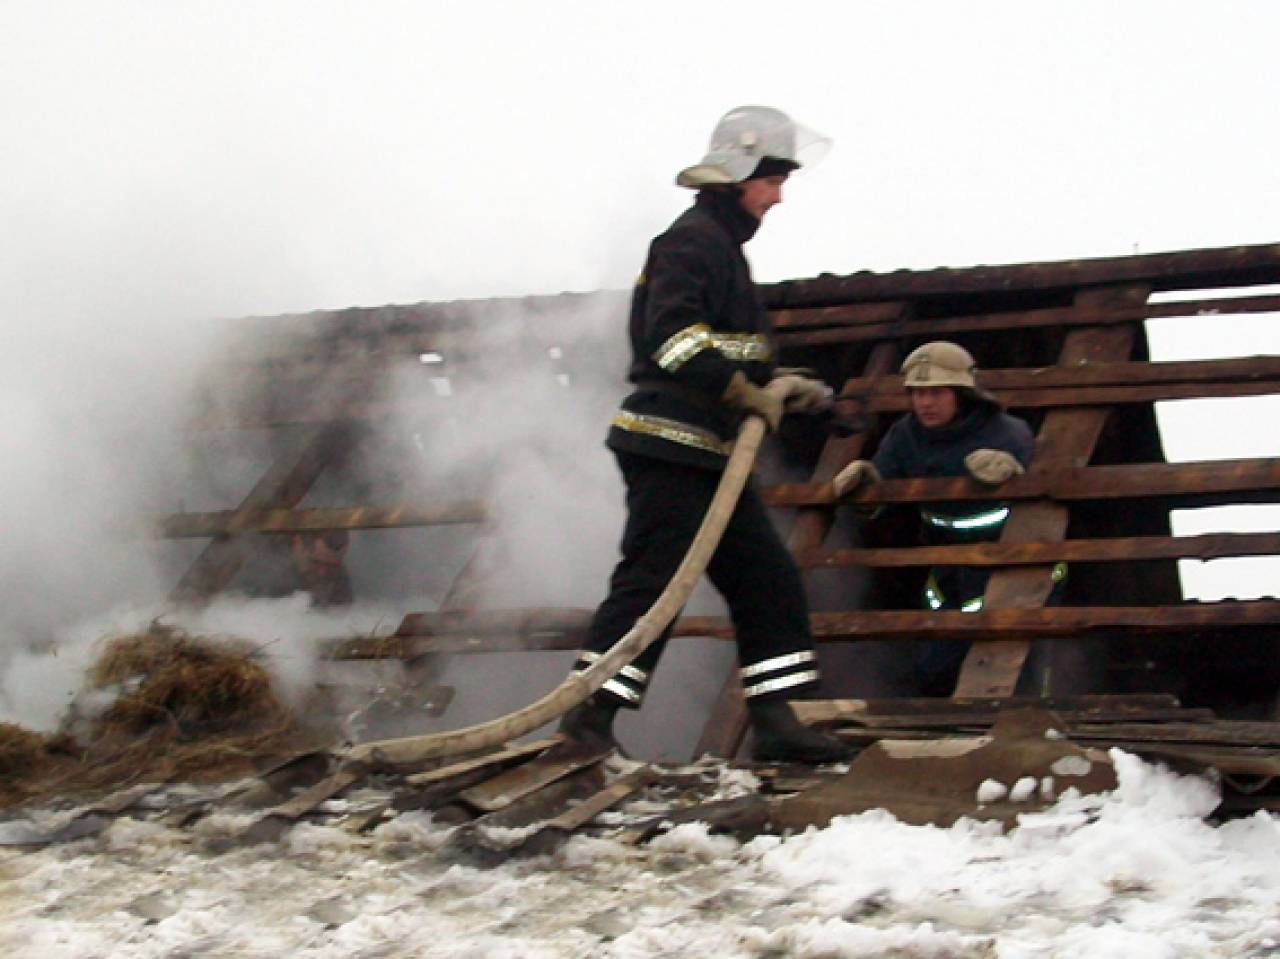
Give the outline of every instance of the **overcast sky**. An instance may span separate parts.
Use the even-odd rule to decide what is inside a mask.
[[[647,242],[690,198],[671,183],[678,168],[698,160],[716,117],[742,102],[777,105],[835,140],[823,164],[797,177],[749,250],[758,279],[1121,254],[1280,241],[1280,177],[1277,173],[1280,5],[1268,2],[840,2],[824,3],[376,2],[74,2],[3,0],[0,10],[0,311],[13,374],[21,357],[25,375],[58,350],[123,351],[210,318],[401,302],[630,286]],[[1280,353],[1275,317],[1203,339],[1190,327],[1157,343],[1170,356],[1217,350]],[[1275,455],[1280,441],[1247,427],[1257,414],[1229,414],[1242,427],[1210,455]]]

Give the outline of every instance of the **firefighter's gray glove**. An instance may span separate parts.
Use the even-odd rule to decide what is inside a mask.
[[[744,412],[756,413],[764,419],[769,431],[776,431],[783,415],[783,400],[749,381],[741,370],[734,373],[721,398],[726,405]]]
[[[881,481],[881,477],[873,462],[869,460],[859,459],[851,462],[842,469],[832,480],[833,491],[836,498],[840,499],[854,492],[865,483],[877,483]]]
[[[833,404],[833,390],[821,380],[796,373],[777,373],[772,382],[786,381],[788,385],[785,408],[788,413],[819,414],[831,408]]]
[[[985,448],[972,451],[964,459],[965,466],[971,476],[977,481],[987,485],[1000,485],[1015,476],[1025,473],[1024,468],[1014,456],[1006,451]]]

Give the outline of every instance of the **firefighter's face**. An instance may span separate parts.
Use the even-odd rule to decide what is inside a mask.
[[[739,199],[743,208],[756,220],[762,220],[767,212],[774,206],[782,202],[783,185],[787,178],[785,174],[746,180],[739,185]]]
[[[909,392],[913,414],[926,429],[937,429],[946,426],[955,419],[958,408],[958,400],[955,390],[950,387],[940,386],[912,387]]]

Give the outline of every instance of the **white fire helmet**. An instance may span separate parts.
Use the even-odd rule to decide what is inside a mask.
[[[740,106],[726,113],[720,120],[712,133],[706,154],[700,162],[681,171],[676,180],[678,185],[691,188],[739,183],[749,178],[765,157],[785,162],[784,170],[811,166],[820,160],[830,148],[831,141],[793,120],[780,110],[763,106]]]

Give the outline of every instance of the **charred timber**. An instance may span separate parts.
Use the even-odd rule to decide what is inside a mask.
[[[762,286],[761,291],[767,306],[774,309],[920,297],[996,292],[1007,293],[1061,290],[1133,282],[1149,282],[1155,290],[1193,289],[1226,286],[1241,286],[1280,282],[1280,243],[1072,261],[910,271],[902,270],[886,274],[862,273],[845,276],[825,276]]]
[[[216,536],[242,532],[282,533],[353,529],[377,529],[458,524],[478,524],[487,521],[487,511],[481,501],[461,501],[437,506],[416,506],[321,508],[296,510],[272,508],[173,514],[158,518],[150,525],[161,538],[183,538]]]
[[[1157,607],[1064,607],[988,610],[971,613],[906,610],[870,610],[811,614],[812,635],[819,641],[940,639],[959,640],[1055,639],[1098,633],[1117,635],[1133,633],[1175,635],[1203,628],[1280,627],[1280,600],[1250,600]],[[592,612],[583,609],[498,610],[466,615],[414,613],[396,635],[339,640],[328,643],[322,653],[332,659],[410,659],[434,653],[483,653],[580,649]],[[733,628],[727,619],[716,617],[686,617],[677,621],[673,636],[733,639]]]
[[[1213,533],[1181,537],[1122,537],[1043,542],[1006,543],[1002,542],[904,548],[881,548],[809,549],[797,553],[798,564],[806,568],[822,568],[860,566],[883,568],[943,566],[973,566],[992,567],[1022,565],[1041,565],[1057,563],[1119,562],[1164,559],[1199,559],[1280,554],[1280,533]]]
[[[1076,307],[1049,306],[1037,309],[1009,310],[929,317],[914,316],[907,310],[896,313],[887,309],[871,310],[870,307],[903,307],[900,303],[846,305],[807,309],[776,310],[771,315],[783,347],[826,345],[915,336],[943,336],[961,333],[1113,325],[1169,317],[1195,317],[1218,318],[1224,315],[1280,312],[1280,297],[1267,295],[1251,297],[1220,297],[1164,303],[1084,309]]]
[[[1207,502],[1212,496],[1230,494],[1232,503],[1249,500],[1274,501],[1280,488],[1280,461],[1269,459],[1242,459],[1193,462],[1056,468],[1051,471],[1032,471],[997,487],[988,487],[966,478],[888,480],[870,487],[840,502],[846,506],[874,506],[883,504],[986,500],[1015,501],[1042,498],[1065,501],[1149,498],[1176,499],[1190,497]],[[761,489],[765,504],[774,507],[799,507],[835,505],[830,483],[780,484]]]

